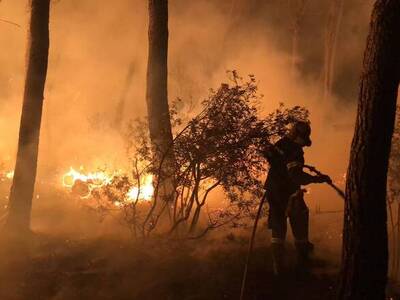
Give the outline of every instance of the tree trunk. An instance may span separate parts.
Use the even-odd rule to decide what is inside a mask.
[[[339,292],[339,299],[385,299],[385,289],[387,281],[388,261],[387,217],[386,204],[386,183],[388,167],[388,162],[393,131],[400,74],[400,0],[377,0],[372,15],[372,19],[364,59],[359,98],[357,120],[352,145],[346,187],[346,202],[345,207],[341,281]]]
[[[10,194],[7,222],[6,225],[9,229],[20,231],[29,231],[32,200],[36,176],[38,152],[41,120],[43,103],[43,96],[47,70],[49,42],[49,14],[50,0],[32,0],[31,7],[30,34],[28,48],[28,56],[25,86],[19,136],[17,156],[14,176]]]
[[[336,57],[337,43],[343,12],[344,0],[332,0],[332,5],[329,13],[327,26],[325,40],[325,49],[324,66],[323,99],[327,100],[332,90],[333,81],[334,73],[334,69]]]
[[[400,255],[400,201],[397,200],[397,212],[396,231],[396,247],[395,245],[396,252],[394,253],[393,254],[395,260],[395,264],[393,274],[395,281],[399,282],[397,277],[399,273]]]
[[[119,130],[120,132],[124,117],[125,105],[128,92],[133,80],[133,76],[135,72],[135,62],[131,62],[129,66],[128,73],[127,73],[120,97],[119,101],[117,105],[115,117],[114,121],[113,126],[118,132]]]
[[[400,176],[400,110],[399,105],[397,105],[396,112],[396,118],[393,136],[392,137],[391,150],[389,162],[389,167],[387,184],[388,202],[388,207],[392,209],[388,212],[392,211],[393,219],[391,226],[392,233],[392,237],[389,241],[389,245],[391,245],[391,251],[389,252],[389,256],[391,264],[389,269],[390,279],[398,283],[397,277],[399,269],[399,261],[400,257],[399,253],[400,233],[399,229],[400,221],[400,203],[399,199],[400,191],[400,186],[399,182]]]
[[[174,159],[172,145],[173,141],[168,103],[167,90],[167,68],[168,46],[168,0],[149,0],[149,29],[148,33],[149,41],[149,48],[147,78],[147,93],[146,97],[148,114],[149,128],[156,166],[161,166],[157,172],[161,171],[161,174],[155,174],[160,182],[160,196],[168,200],[173,200],[173,181]]]
[[[297,0],[294,5],[295,7],[292,28],[292,42],[291,65],[291,75],[294,76],[297,67],[299,54],[299,41],[301,30],[301,26],[305,11],[307,0]],[[290,6],[290,1],[289,4]]]

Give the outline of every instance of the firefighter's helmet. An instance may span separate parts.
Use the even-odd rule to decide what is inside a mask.
[[[288,136],[290,138],[295,142],[301,145],[302,146],[311,146],[312,142],[310,138],[311,132],[311,127],[309,122],[303,121],[296,121],[291,124],[289,129]]]

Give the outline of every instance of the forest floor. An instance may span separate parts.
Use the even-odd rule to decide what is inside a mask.
[[[77,208],[76,203],[66,201],[61,196],[53,198],[59,200],[37,202],[33,214],[33,229],[35,233],[30,240],[25,240],[12,244],[0,236],[0,300],[139,300],[210,300],[239,299],[240,290],[250,231],[228,229],[218,232],[213,232],[204,238],[190,241],[152,240],[144,242],[134,242],[125,235],[116,234],[119,224],[104,222],[100,223],[85,210]],[[256,243],[250,263],[245,300],[282,299],[295,299],[320,300],[334,298],[340,261],[341,228],[342,218],[340,213],[333,214],[312,214],[310,219],[311,231],[311,238],[316,248],[310,273],[306,276],[297,276],[293,269],[295,262],[295,252],[289,235],[286,251],[288,269],[287,274],[278,280],[273,275],[268,233],[264,219],[260,222]],[[393,300],[400,297],[391,296]]]
[[[161,244],[151,242],[139,245],[133,245],[128,242],[107,239],[87,240],[67,240],[54,237],[36,235],[34,249],[24,249],[19,246],[13,249],[8,249],[9,253],[2,253],[2,257],[14,257],[3,262],[0,278],[0,299],[7,300],[22,299],[26,300],[47,299],[67,300],[78,299],[139,299],[147,300],[165,299],[178,300],[235,299],[239,298],[241,282],[246,251],[246,244],[231,237],[219,242],[202,241]],[[289,268],[288,275],[278,280],[273,277],[271,267],[271,256],[268,246],[260,245],[254,249],[248,276],[246,299],[330,299],[334,291],[337,267],[326,261],[315,259],[311,274],[304,277],[297,277]],[[294,250],[288,246],[288,263],[293,265]]]

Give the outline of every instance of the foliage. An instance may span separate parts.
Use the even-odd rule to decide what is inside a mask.
[[[295,120],[308,120],[308,111],[302,107],[285,108],[283,104],[264,118],[259,118],[259,109],[262,96],[258,94],[258,90],[255,77],[250,75],[246,81],[239,77],[235,70],[230,74],[230,82],[221,84],[217,90],[210,90],[209,96],[201,102],[202,109],[200,113],[189,121],[185,127],[177,130],[183,123],[175,102],[171,112],[172,122],[175,126],[175,135],[172,147],[176,163],[174,172],[175,176],[175,196],[174,203],[165,203],[162,210],[172,206],[170,233],[175,232],[179,227],[188,232],[194,232],[199,221],[203,207],[207,207],[207,200],[213,191],[221,191],[230,204],[225,208],[212,211],[207,210],[209,226],[216,227],[228,223],[238,227],[238,218],[251,215],[263,191],[261,178],[265,175],[267,166],[266,162],[262,154],[270,144],[285,134],[287,125]],[[151,149],[146,123],[142,120],[136,122],[130,129],[128,138],[130,142],[128,152],[133,154],[134,161],[146,166],[144,172],[158,175],[162,167],[153,164]],[[155,208],[155,203],[153,208],[148,211],[149,216],[154,214]],[[157,181],[156,188],[155,197],[157,197]],[[135,176],[141,176],[136,172]],[[146,221],[143,227],[147,226]]]
[[[160,186],[164,175],[162,171],[165,160],[154,157],[146,120],[137,120],[131,123],[126,137],[128,154],[132,161],[132,175],[122,174],[113,175],[110,181],[91,191],[91,200],[95,202],[93,206],[103,217],[112,210],[122,213],[124,223],[128,225],[134,235],[145,237],[155,230],[159,233],[167,232],[189,237],[202,236],[210,230],[226,225],[237,227],[246,226],[245,220],[255,216],[256,208],[264,192],[262,180],[265,176],[268,166],[263,154],[269,146],[286,133],[287,125],[296,120],[308,121],[308,111],[302,107],[287,108],[282,104],[274,111],[261,119],[260,108],[262,97],[258,92],[256,78],[251,75],[245,80],[239,77],[236,71],[228,72],[230,81],[222,84],[217,90],[211,90],[207,98],[202,101],[200,113],[191,118],[182,112],[183,102],[179,99],[172,104],[170,113],[174,131],[174,140],[167,152],[173,151],[174,197],[168,200],[161,197]],[[140,193],[143,181],[152,173],[154,193],[152,202],[126,198],[131,187],[137,187]],[[219,197],[218,204],[210,205],[210,195]],[[202,218],[208,223],[200,232],[198,228]],[[87,186],[83,193],[87,195]]]

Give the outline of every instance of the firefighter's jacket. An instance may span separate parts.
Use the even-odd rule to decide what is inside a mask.
[[[300,190],[302,185],[306,185],[315,182],[315,177],[307,173],[303,172],[304,158],[304,153],[301,146],[286,137],[283,137],[272,147],[267,150],[265,154],[269,162],[270,166],[265,188],[267,193],[267,200],[270,205],[270,227],[273,227],[271,223],[276,218],[282,217],[286,212],[290,197]]]

